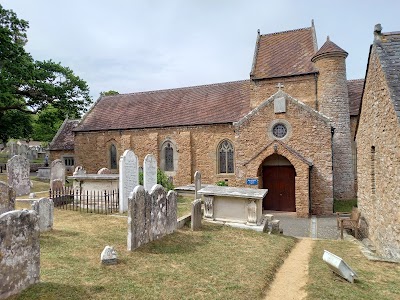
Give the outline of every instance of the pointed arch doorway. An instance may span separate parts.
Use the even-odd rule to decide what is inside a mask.
[[[262,168],[263,187],[269,190],[263,201],[263,209],[267,210],[296,212],[295,189],[295,178],[296,174],[294,166],[290,162],[290,161],[283,156],[276,154],[272,154],[263,161]]]

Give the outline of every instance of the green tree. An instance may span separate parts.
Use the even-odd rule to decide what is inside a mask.
[[[104,92],[100,92],[100,96],[107,96],[118,95],[119,93],[119,92],[112,90],[111,90]]]
[[[25,51],[24,47],[27,42],[27,36],[28,22],[19,18],[12,10],[6,10],[0,4],[0,120],[1,128],[0,137],[4,143],[10,138],[21,138],[23,134],[32,134],[32,125],[23,130],[15,130],[15,124],[27,124],[32,121],[31,115],[35,114],[44,110],[50,105],[55,109],[59,109],[64,113],[79,116],[88,106],[92,101],[89,95],[89,89],[85,81],[76,76],[71,69],[51,60],[43,61],[36,61]]]

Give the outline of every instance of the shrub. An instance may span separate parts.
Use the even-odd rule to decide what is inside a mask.
[[[228,186],[228,183],[225,181],[222,180],[215,183],[217,184],[215,185],[220,186]]]

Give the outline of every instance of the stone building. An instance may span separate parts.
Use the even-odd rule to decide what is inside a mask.
[[[356,137],[358,148],[357,152],[358,182],[358,205],[366,222],[368,235],[375,246],[378,253],[385,257],[400,259],[400,186],[399,182],[400,174],[400,84],[399,80],[400,68],[400,32],[382,33],[380,23],[375,28],[375,36],[374,41],[370,49],[365,84],[360,111],[360,116],[357,128]]]
[[[65,165],[67,173],[72,174],[74,167],[74,135],[73,130],[78,124],[80,120],[69,120],[66,118],[60,127],[49,146],[50,154],[49,160],[50,162],[56,159],[61,159]]]
[[[225,181],[230,186],[247,186],[270,189],[263,205],[264,209],[291,211],[296,211],[298,216],[332,213],[333,198],[347,199],[355,197],[354,147],[352,143],[363,84],[363,80],[347,80],[345,60],[348,53],[328,39],[318,50],[314,25],[310,27],[263,35],[258,32],[250,76],[248,80],[156,91],[142,92],[101,97],[73,131],[75,135],[75,164],[83,166],[90,174],[105,166],[117,173],[119,156],[127,149],[132,149],[142,162],[146,154],[151,153],[157,157],[159,167],[172,177],[175,186],[191,183],[195,170],[201,171],[204,183],[214,184],[219,181]]]

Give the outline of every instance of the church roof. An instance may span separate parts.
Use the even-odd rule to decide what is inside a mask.
[[[349,100],[349,106],[350,116],[357,116],[359,113],[359,109],[361,101],[363,91],[364,83],[364,79],[357,79],[355,80],[349,80],[347,81]]]
[[[389,87],[391,99],[393,103],[399,122],[400,122],[400,59],[400,32],[391,32],[387,33],[382,33],[379,41],[375,41],[374,43],[376,46],[376,50],[379,56],[382,68],[385,74],[388,87]]]
[[[50,150],[74,150],[74,137],[73,130],[78,124],[80,120],[70,120],[66,119],[60,127],[57,133],[50,144]]]
[[[250,80],[239,81],[172,89],[107,96],[102,96],[86,115],[75,131],[90,131],[165,127],[174,126],[185,126],[232,123],[249,111],[250,95]]]
[[[348,56],[348,53],[337,45],[331,41],[330,40],[328,36],[327,39],[327,40],[314,56],[312,57],[312,61],[314,61],[319,58],[326,55],[333,54],[338,55],[338,54],[342,55],[346,57]]]
[[[281,77],[305,74],[317,72],[311,59],[317,50],[317,46],[314,26],[311,27],[263,35],[259,35],[257,40],[251,76],[252,79],[257,79]]]

